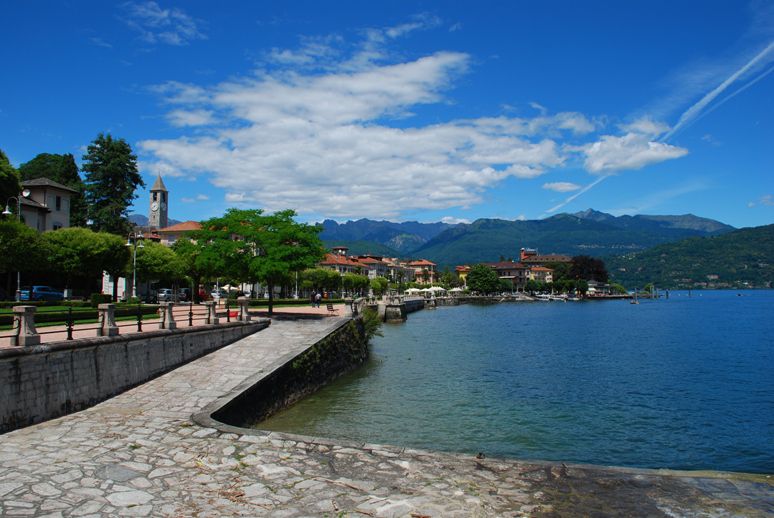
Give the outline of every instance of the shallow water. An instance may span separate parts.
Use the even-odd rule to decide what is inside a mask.
[[[406,324],[383,326],[384,336],[373,339],[371,360],[362,368],[261,424],[260,428],[350,440],[500,456],[627,466],[774,472],[774,291],[708,292],[672,292],[669,300],[643,301],[637,306],[626,301],[513,303],[490,306],[463,305],[413,313]]]

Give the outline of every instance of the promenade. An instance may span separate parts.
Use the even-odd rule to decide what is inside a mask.
[[[82,412],[0,436],[0,516],[404,516],[510,516],[533,515],[574,516],[770,516],[774,509],[771,477],[709,473],[678,473],[510,461],[365,444],[343,444],[331,441],[255,431],[236,432],[198,426],[190,417],[257,373],[269,373],[323,337],[342,322],[340,317],[290,321],[277,319],[268,328]]]

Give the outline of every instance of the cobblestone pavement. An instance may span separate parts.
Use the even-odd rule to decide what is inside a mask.
[[[230,433],[195,425],[190,416],[237,386],[243,379],[262,371],[267,373],[325,335],[339,321],[338,317],[318,320],[276,321],[267,329],[85,411],[0,436],[0,515],[71,516],[396,516],[506,516],[534,515],[577,516],[770,516],[774,511],[771,479],[765,476],[671,473],[495,460],[374,445],[352,445],[270,433]]]

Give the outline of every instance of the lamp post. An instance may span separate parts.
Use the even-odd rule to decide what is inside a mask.
[[[136,281],[136,268],[137,248],[144,248],[143,242],[145,238],[141,231],[137,232],[131,232],[128,234],[126,246],[133,247],[133,269],[132,273],[133,277],[132,288],[132,298],[137,298]]]
[[[30,192],[28,189],[24,189],[19,196],[14,196],[7,198],[5,210],[1,213],[6,216],[12,214],[9,203],[12,199],[16,201],[17,205],[17,221],[21,224],[21,197],[27,198],[30,196]],[[16,290],[15,299],[18,303],[20,300],[21,293],[20,286],[20,270],[17,269],[17,286]]]

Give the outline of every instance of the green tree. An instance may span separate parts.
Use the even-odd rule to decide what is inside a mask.
[[[576,291],[582,296],[585,296],[588,291],[588,283],[585,279],[581,279],[577,281],[576,280],[575,287]]]
[[[183,272],[191,281],[194,287],[198,287],[204,279],[212,277],[222,268],[222,258],[218,257],[213,254],[209,254],[206,247],[193,240],[183,238],[177,240],[172,247],[173,250],[177,256]],[[195,302],[200,302],[199,290],[195,289],[192,295]]]
[[[122,238],[105,232],[98,233],[86,228],[72,227],[42,234],[42,239],[47,256],[48,268],[52,273],[62,275],[66,287],[71,287],[74,281],[78,279],[86,281],[93,287],[97,285],[101,279],[103,271],[108,273],[113,279],[117,279],[125,273],[129,252]],[[117,283],[113,282],[113,295],[114,301],[117,296]]]
[[[370,280],[370,287],[373,292],[376,296],[380,296],[384,294],[388,288],[389,282],[386,278],[382,277],[377,277]]]
[[[525,290],[531,293],[532,294],[539,291],[540,287],[540,284],[536,281],[531,279],[526,282],[525,286]]]
[[[211,252],[219,255],[225,259],[226,271],[229,275],[242,281],[252,282],[261,281],[266,284],[269,292],[269,314],[273,314],[273,302],[274,288],[290,281],[292,274],[300,272],[317,264],[324,254],[322,244],[319,238],[321,227],[294,222],[295,212],[291,210],[281,211],[267,216],[260,210],[245,210],[229,209],[223,217],[210,219],[202,223],[202,230],[192,233],[191,237],[204,244]]]
[[[128,220],[128,208],[136,197],[135,191],[138,186],[145,186],[137,167],[137,158],[132,152],[130,145],[124,139],[115,139],[109,134],[105,135],[101,133],[88,147],[87,152],[83,157],[83,170],[86,174],[85,189],[85,199],[89,207],[89,215],[93,221],[95,230],[103,231],[123,235],[130,231],[131,225]]]
[[[62,155],[56,154],[43,153],[38,155],[30,161],[20,165],[18,171],[22,181],[31,180],[41,178],[47,178],[77,191],[70,199],[70,226],[85,226],[87,219],[87,209],[84,197],[84,191],[85,187],[72,154],[66,154]]]
[[[0,204],[2,204],[1,211],[5,208],[6,201],[12,196],[17,197],[21,190],[20,179],[17,171],[11,164],[4,152],[0,149]],[[16,209],[16,204],[11,204],[11,208],[15,213]]]
[[[617,283],[611,283],[610,288],[613,293],[618,294],[623,294],[627,293],[627,292],[626,288],[622,285]]]
[[[608,278],[608,273],[603,260],[584,255],[573,257],[569,273],[569,277],[573,279],[594,280],[600,282],[607,282]]]
[[[338,290],[341,283],[341,277],[338,272],[327,268],[312,268],[306,270],[301,273],[301,277],[303,284],[306,288],[318,290],[325,290],[329,291]]]
[[[139,283],[140,279],[147,281],[158,281],[165,284],[175,284],[182,280],[185,274],[185,270],[183,262],[177,254],[170,248],[161,244],[150,241],[146,241],[142,249],[138,248],[137,252],[136,275]],[[131,264],[129,264],[128,269],[131,273]]]
[[[439,279],[441,286],[448,290],[449,289],[460,286],[460,281],[458,277],[455,273],[450,271],[447,266],[441,274]]]
[[[17,222],[15,217],[5,218],[0,216],[0,273],[5,273],[4,291],[2,298],[14,299],[16,287],[16,272],[26,273],[36,271],[44,267],[46,258],[41,241],[41,234],[22,223]]]
[[[321,226],[298,223],[294,219],[296,213],[292,210],[283,210],[275,213],[267,217],[264,229],[263,245],[260,255],[262,259],[259,263],[258,278],[266,284],[269,291],[269,314],[273,314],[273,302],[274,288],[289,280],[292,274],[300,272],[317,264],[324,257],[324,249],[318,234],[323,230]]]
[[[488,266],[481,264],[473,265],[467,277],[467,286],[472,291],[484,294],[490,294],[500,291],[500,280],[495,270]]]
[[[362,295],[364,290],[368,288],[370,283],[368,277],[364,275],[350,273],[346,273],[342,278],[342,284],[345,290],[346,290],[353,295]]]

